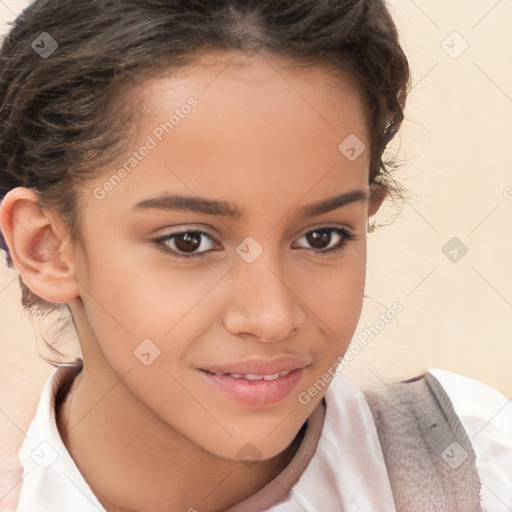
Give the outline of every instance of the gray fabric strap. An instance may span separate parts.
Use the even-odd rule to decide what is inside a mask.
[[[476,467],[476,457],[470,441],[446,393],[437,379],[428,372],[420,377],[391,385],[383,392],[365,391],[365,395],[373,415],[389,475],[397,512],[483,512],[480,506],[480,482]]]

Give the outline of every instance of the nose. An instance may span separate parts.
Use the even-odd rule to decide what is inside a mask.
[[[286,339],[301,327],[306,317],[302,301],[293,288],[293,283],[289,283],[289,272],[285,272],[282,266],[278,263],[276,258],[271,258],[268,251],[264,251],[253,263],[248,263],[242,260],[238,261],[230,274],[230,280],[228,284],[230,291],[230,299],[224,322],[227,330],[236,336],[255,339],[262,342],[271,342]]]

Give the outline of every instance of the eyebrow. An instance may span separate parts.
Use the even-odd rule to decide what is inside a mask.
[[[245,216],[245,208],[240,209],[236,204],[227,201],[223,201],[191,196],[185,196],[176,194],[144,199],[133,206],[132,211],[137,211],[151,209],[160,209],[174,211],[184,211],[219,216],[224,216],[239,219]],[[369,198],[367,192],[361,189],[355,189],[326,199],[305,205],[298,209],[295,216],[299,218],[308,218],[326,213],[351,203],[365,201]]]

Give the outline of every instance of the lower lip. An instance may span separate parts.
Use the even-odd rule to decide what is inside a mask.
[[[276,404],[282,400],[291,393],[296,386],[302,375],[304,368],[293,370],[284,376],[276,379],[267,381],[263,380],[251,381],[244,379],[235,378],[228,376],[220,376],[201,370],[201,372],[215,387],[243,404],[251,406],[262,406]]]

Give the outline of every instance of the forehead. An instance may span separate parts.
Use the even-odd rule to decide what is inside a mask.
[[[366,108],[360,85],[350,74],[328,63],[294,60],[269,53],[258,53],[250,56],[236,51],[225,51],[211,50],[201,54],[191,63],[177,69],[172,69],[145,81],[131,92],[132,97],[146,114],[156,116],[163,115],[165,110],[184,103],[191,94],[201,98],[206,116],[208,107],[214,108],[244,107],[244,111],[257,117],[262,108],[273,108],[276,117],[285,114],[287,118],[299,113],[316,117],[333,130],[337,130],[343,124],[358,130],[361,135],[366,136]]]
[[[208,52],[189,65],[146,80],[131,92],[131,99],[141,113],[136,127],[132,150],[150,145],[151,149],[137,162],[127,154],[116,165],[124,165],[130,171],[108,196],[113,200],[122,198],[133,205],[144,198],[166,192],[176,192],[220,199],[238,198],[240,204],[248,204],[251,197],[263,198],[298,203],[304,196],[304,203],[368,184],[369,149],[364,104],[356,81],[336,68],[323,65],[311,66],[265,54],[258,54],[251,57],[234,52]],[[354,136],[368,147],[355,161],[349,160],[339,149],[343,141]]]

